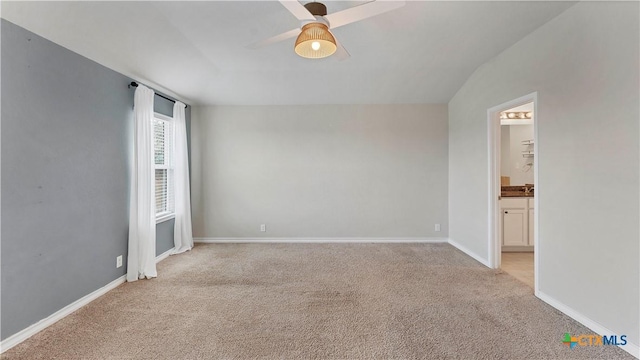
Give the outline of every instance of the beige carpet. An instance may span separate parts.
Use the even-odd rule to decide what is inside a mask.
[[[512,277],[486,268],[447,244],[217,244],[196,246],[192,252],[171,257],[159,264],[159,279],[124,284],[2,355],[2,359],[248,359],[256,358],[317,359],[331,358],[390,359],[615,359],[632,358],[626,352],[611,346],[567,348],[561,341],[564,333],[580,334],[592,332],[534,297],[530,288]]]

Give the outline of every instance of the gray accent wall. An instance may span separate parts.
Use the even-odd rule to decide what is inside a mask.
[[[320,105],[298,106],[219,106],[196,108],[194,112],[192,134],[193,165],[192,202],[195,237],[220,238],[446,238],[448,233],[447,194],[448,150],[447,127],[447,105]],[[441,232],[433,231],[436,223],[441,224]],[[266,224],[266,232],[260,232],[260,224]]]
[[[538,113],[534,116],[539,128],[537,140],[539,170],[536,192],[539,203],[539,246],[535,249],[539,256],[539,295],[565,306],[614,334],[626,334],[630,342],[639,345],[640,263],[639,259],[640,133],[639,51],[640,11],[638,2],[579,2],[477,70],[449,103],[449,170],[450,238],[481,258],[488,259],[488,186],[487,109],[534,92],[538,92]]]
[[[174,231],[175,219],[170,219],[157,224],[156,229],[156,256],[160,255],[174,247],[173,237]]]
[[[133,134],[133,90],[126,89],[130,79],[2,19],[1,48],[2,55],[1,144],[2,197],[1,258],[1,338],[5,339],[125,274],[126,266],[115,268],[117,255],[127,256],[129,172]],[[173,220],[158,225],[158,255],[172,247]]]

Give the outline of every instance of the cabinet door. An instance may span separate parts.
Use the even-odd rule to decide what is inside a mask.
[[[502,209],[502,229],[503,245],[508,246],[524,246],[528,245],[528,231],[527,227],[528,217],[528,212],[524,209]]]
[[[528,244],[532,246],[534,245],[534,217],[534,210],[533,208],[529,208],[528,213]]]

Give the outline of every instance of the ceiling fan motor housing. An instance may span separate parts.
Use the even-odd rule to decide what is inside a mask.
[[[317,2],[311,2],[304,5],[304,6],[312,15],[317,16],[326,16],[327,14],[327,9],[325,5],[321,3]]]

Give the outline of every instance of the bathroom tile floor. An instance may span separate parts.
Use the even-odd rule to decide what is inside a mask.
[[[531,287],[534,288],[534,252],[503,252],[502,255],[501,266],[502,270]]]

